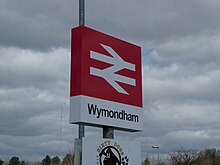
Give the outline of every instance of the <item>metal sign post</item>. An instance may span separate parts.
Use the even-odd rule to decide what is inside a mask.
[[[79,0],[79,24],[80,26],[84,26],[85,24],[85,0]],[[82,136],[83,138],[85,133],[85,128],[84,124],[79,124],[78,135],[80,140],[81,138],[82,140]]]
[[[85,24],[85,0],[79,0],[79,25],[84,26]]]
[[[79,0],[79,24],[80,26],[84,26],[85,24],[85,0]],[[115,139],[114,138],[114,132],[113,128],[112,128],[105,126],[103,128],[103,138]],[[79,129],[78,131],[79,139],[83,139],[81,138],[84,137],[85,133],[85,128],[84,124],[79,124]]]
[[[140,142],[121,140],[114,139],[114,130],[121,130],[131,132],[143,131],[143,120],[142,84],[141,61],[141,47],[115,37],[85,26],[85,0],[79,0],[79,26],[71,29],[71,56],[70,89],[70,109],[69,118],[70,124],[78,124],[78,138],[75,139],[74,148],[74,164],[78,165],[95,164],[99,165],[106,164],[141,164],[141,146]],[[93,138],[85,137],[85,125],[102,128],[103,132],[102,138]]]
[[[103,126],[103,138],[114,139],[114,132],[113,128],[105,126]]]

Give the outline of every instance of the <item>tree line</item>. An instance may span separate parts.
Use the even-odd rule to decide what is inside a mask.
[[[36,162],[32,162],[24,161],[20,160],[20,158],[16,156],[12,156],[10,160],[8,162],[4,162],[4,161],[0,159],[0,165],[74,165],[74,154],[69,153],[67,154],[66,154],[62,160],[57,156],[51,157],[48,155],[46,155],[44,159],[41,160],[43,161]]]
[[[151,162],[149,156],[148,156],[143,160],[142,165],[220,165],[220,151],[215,149],[208,149],[201,151],[190,149],[185,148],[181,148],[174,151],[169,154],[168,155],[167,159],[154,161],[155,162]],[[32,162],[22,161],[16,156],[10,157],[12,158],[8,161],[10,162],[5,162],[0,159],[0,165],[74,165],[74,154],[69,153],[64,156],[62,160],[57,156],[51,157],[48,155],[45,156],[45,158],[38,162]]]
[[[154,163],[151,163],[148,156],[147,155],[145,159],[142,163],[142,165],[220,165],[220,151],[215,149],[208,149],[201,151],[196,150],[192,149],[182,148],[174,151],[169,154],[166,160],[158,160]]]

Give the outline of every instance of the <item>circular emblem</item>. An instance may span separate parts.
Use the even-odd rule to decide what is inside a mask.
[[[128,156],[126,156],[122,148],[117,142],[113,142],[109,140],[107,140],[100,144],[98,148],[97,149],[98,154],[97,157],[97,165],[128,165],[129,160]]]
[[[121,165],[121,156],[119,152],[115,147],[111,146],[108,146],[104,148],[99,155],[100,161],[100,165]]]

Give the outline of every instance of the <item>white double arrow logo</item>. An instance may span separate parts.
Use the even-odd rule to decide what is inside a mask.
[[[136,86],[136,80],[132,78],[115,73],[123,69],[127,69],[133,71],[135,71],[135,64],[124,61],[112,48],[112,47],[102,44],[100,44],[104,49],[112,55],[112,57],[96,52],[92,51],[90,51],[90,58],[94,59],[110,64],[112,64],[113,65],[104,69],[100,69],[92,67],[90,67],[90,74],[96,76],[101,77],[111,85],[117,92],[129,95],[117,82],[122,82],[120,83],[128,84],[134,86]]]

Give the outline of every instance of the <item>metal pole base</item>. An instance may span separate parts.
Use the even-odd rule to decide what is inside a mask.
[[[82,139],[85,135],[84,136],[85,131],[84,124],[79,124],[78,133],[78,134],[79,139]]]
[[[103,138],[115,139],[114,138],[114,129],[110,127],[104,126],[103,129]]]

